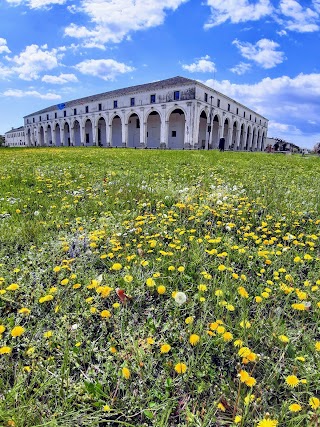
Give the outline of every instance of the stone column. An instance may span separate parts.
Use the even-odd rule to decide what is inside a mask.
[[[140,110],[141,111],[140,118],[140,146],[142,147],[146,147],[147,140],[146,139],[146,133],[147,125],[145,121],[144,112],[144,107],[141,107]]]
[[[52,145],[55,146],[56,146],[56,128],[54,127],[51,132],[52,132]]]
[[[62,128],[60,124],[60,142],[61,146],[64,146],[65,144],[65,138],[64,125]]]
[[[226,149],[229,149],[232,143],[232,126],[228,126],[227,134],[226,143]]]
[[[74,126],[70,127],[69,126],[70,132],[70,145],[73,146],[75,145],[75,137]]]
[[[93,140],[93,144],[94,146],[98,146],[99,145],[98,136],[98,121],[97,121],[93,119],[92,132]]]
[[[196,149],[199,148],[199,136],[200,120],[199,109],[201,104],[198,102],[197,102],[193,104],[193,117],[192,136],[192,148]]]
[[[42,145],[47,146],[48,146],[48,133],[47,129],[45,130],[44,131],[44,144]]]
[[[121,122],[122,128],[122,146],[125,147],[128,145],[128,123],[125,122],[125,110],[121,110],[122,112]]]
[[[240,129],[237,129],[236,134],[236,140],[235,149],[238,150],[239,150],[239,145],[241,133],[240,135]]]
[[[85,146],[86,145],[85,134],[85,125],[81,124],[80,125],[80,144],[81,146]]]

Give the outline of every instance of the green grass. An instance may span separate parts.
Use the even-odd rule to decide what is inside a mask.
[[[318,157],[281,156],[258,153],[207,152],[81,148],[1,149],[0,154],[0,324],[3,330],[0,343],[0,395],[0,426],[34,427],[109,426],[212,426],[273,427],[278,420],[278,427],[319,426],[320,410],[311,398],[320,398],[320,328],[320,273],[319,262],[320,214],[320,163]],[[115,292],[120,287],[132,298],[123,305]],[[185,293],[187,301],[179,306],[173,296],[176,291]],[[24,328],[20,336],[13,337],[11,332],[16,325]],[[293,374],[299,383],[293,388],[285,380]],[[175,371],[179,361],[187,366],[184,375]],[[193,346],[189,341],[191,334],[199,335],[199,342]],[[171,346],[169,353],[160,353],[163,343]],[[130,378],[123,376],[123,367],[130,369]],[[301,405],[296,413],[288,408],[293,404]],[[163,295],[158,292],[158,286],[166,287]],[[102,317],[106,309],[111,317]]]

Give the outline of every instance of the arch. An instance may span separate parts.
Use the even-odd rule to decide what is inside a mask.
[[[141,121],[139,115],[135,112],[131,112],[127,117],[128,134],[127,147],[135,148],[140,146],[140,131]]]
[[[59,123],[56,123],[55,126],[55,140],[56,146],[60,146],[62,145],[61,142],[60,126]]]
[[[63,141],[61,141],[62,145],[66,146],[70,146],[71,144],[71,140],[70,127],[69,122],[65,121],[63,125]]]
[[[49,123],[47,126],[46,133],[47,131],[46,139],[47,139],[46,143],[48,146],[52,146],[53,142],[53,138],[51,126]]]
[[[97,136],[98,140],[97,142],[98,146],[107,146],[107,122],[104,116],[100,116],[97,122]]]
[[[44,146],[44,130],[43,126],[40,126],[39,130],[38,128],[38,138],[37,145],[42,146]]]
[[[168,119],[168,148],[179,149],[183,149],[185,140],[185,128],[186,116],[185,112],[182,108],[178,107],[178,108],[171,109],[170,115],[167,115]]]
[[[232,130],[230,150],[236,150],[237,148],[237,133],[239,129],[239,123],[236,119],[233,123],[232,128]]]
[[[221,117],[217,114],[215,114],[212,123],[212,139],[211,148],[217,148],[219,144],[219,130],[221,121]]]
[[[86,146],[90,146],[94,145],[94,140],[93,142],[94,137],[93,132],[93,126],[92,121],[90,118],[86,118],[84,121],[84,141],[83,141]]]
[[[256,151],[259,150],[260,150],[261,142],[261,131],[259,127],[258,129],[257,138]]]
[[[122,147],[122,121],[119,115],[115,114],[112,118],[110,124],[111,122],[111,146],[114,147]]]
[[[166,111],[166,121],[169,121],[171,114],[176,110],[181,110],[184,114],[185,118],[187,115],[187,113],[185,109],[181,106],[177,104],[176,104],[170,108],[170,109]]]
[[[149,148],[158,148],[160,147],[161,125],[161,118],[160,113],[156,110],[154,110],[149,112],[148,116],[146,118],[146,146]]]
[[[223,130],[222,135],[225,140],[225,148],[227,148],[228,150],[229,144],[229,138],[228,140],[229,132],[229,126],[230,120],[227,116],[224,121],[223,128]]]
[[[203,109],[200,114],[199,120],[199,124],[198,143],[198,148],[203,149],[207,148],[208,144],[207,130],[208,116],[207,112]]]

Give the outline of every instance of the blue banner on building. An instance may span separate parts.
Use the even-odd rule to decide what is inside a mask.
[[[65,103],[60,103],[62,104],[58,104],[57,106],[59,110],[63,110],[65,107]]]

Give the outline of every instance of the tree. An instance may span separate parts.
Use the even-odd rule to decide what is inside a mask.
[[[314,152],[318,154],[320,154],[320,142],[318,142],[314,145],[313,150]]]
[[[0,135],[0,147],[5,145],[5,137],[2,135]]]

